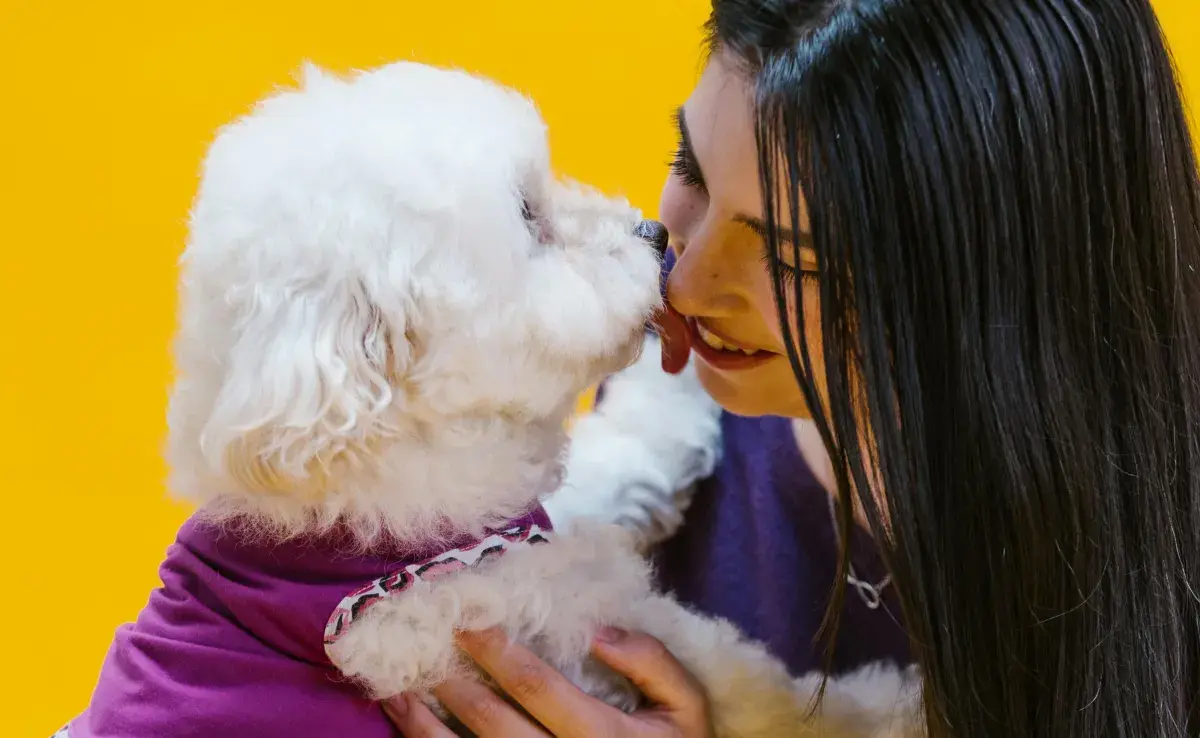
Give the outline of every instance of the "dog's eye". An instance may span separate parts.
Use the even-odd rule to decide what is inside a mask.
[[[522,197],[520,209],[522,216],[531,235],[535,237],[538,243],[545,245],[551,243],[550,226],[545,215],[527,195]]]

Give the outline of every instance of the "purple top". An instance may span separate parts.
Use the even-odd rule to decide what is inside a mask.
[[[391,738],[395,732],[377,705],[343,679],[326,656],[323,639],[327,621],[344,597],[379,577],[467,542],[455,540],[427,552],[408,546],[368,556],[351,554],[350,537],[343,532],[275,545],[245,542],[228,532],[192,519],[183,525],[160,570],[162,586],[154,591],[136,623],[118,629],[88,709],[69,725],[70,738],[257,738],[263,736]],[[550,524],[541,507],[512,525],[535,524],[548,530]]]
[[[714,475],[702,482],[681,530],[656,552],[661,585],[701,611],[726,618],[763,643],[798,676],[823,665],[824,645],[815,641],[833,584],[837,558],[836,538],[825,492],[803,460],[788,418],[744,418],[725,413],[722,418],[724,456]],[[839,673],[873,661],[887,660],[909,664],[907,637],[898,622],[899,607],[891,586],[884,590],[884,606],[871,611],[852,588],[848,590],[835,652],[834,669]],[[861,532],[852,539],[852,559],[858,578],[875,583],[886,574],[867,534]]]
[[[764,644],[798,676],[824,664],[824,644],[815,642],[833,585],[837,562],[837,546],[826,493],[801,456],[790,420],[775,417],[745,418],[726,413],[722,415],[723,457],[713,476],[701,483],[681,530],[655,553],[660,585],[700,611],[723,617]],[[837,674],[877,660],[910,663],[907,638],[899,622],[899,606],[891,586],[884,591],[884,606],[871,611],[852,588],[847,593],[833,664]],[[870,537],[861,532],[851,540],[852,559],[858,578],[875,583],[886,575]],[[668,250],[662,269],[663,286],[676,258]]]

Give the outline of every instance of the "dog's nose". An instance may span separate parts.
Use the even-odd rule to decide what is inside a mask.
[[[660,255],[665,254],[668,247],[669,239],[669,235],[667,229],[661,222],[654,220],[642,220],[635,229],[635,234],[653,246]]]

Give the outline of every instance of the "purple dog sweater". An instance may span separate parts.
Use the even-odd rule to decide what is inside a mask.
[[[118,628],[89,707],[66,728],[70,738],[260,738],[270,736],[297,738],[391,738],[396,734],[378,706],[355,685],[344,680],[326,655],[327,626],[337,632],[380,592],[401,591],[412,582],[406,571],[420,579],[426,570],[450,571],[463,565],[442,553],[475,550],[472,559],[482,560],[506,546],[478,550],[475,539],[462,539],[424,550],[399,546],[369,555],[352,554],[351,538],[345,531],[277,544],[250,543],[194,518],[183,525],[160,570],[162,586],[155,590],[135,623]],[[551,528],[541,507],[510,524],[503,535]]]

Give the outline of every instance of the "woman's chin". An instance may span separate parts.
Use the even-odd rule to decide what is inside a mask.
[[[699,381],[709,395],[725,410],[735,415],[747,417],[775,416],[806,419],[812,417],[788,363],[783,357],[752,369],[737,371],[725,371],[714,368],[697,357],[693,357]]]

